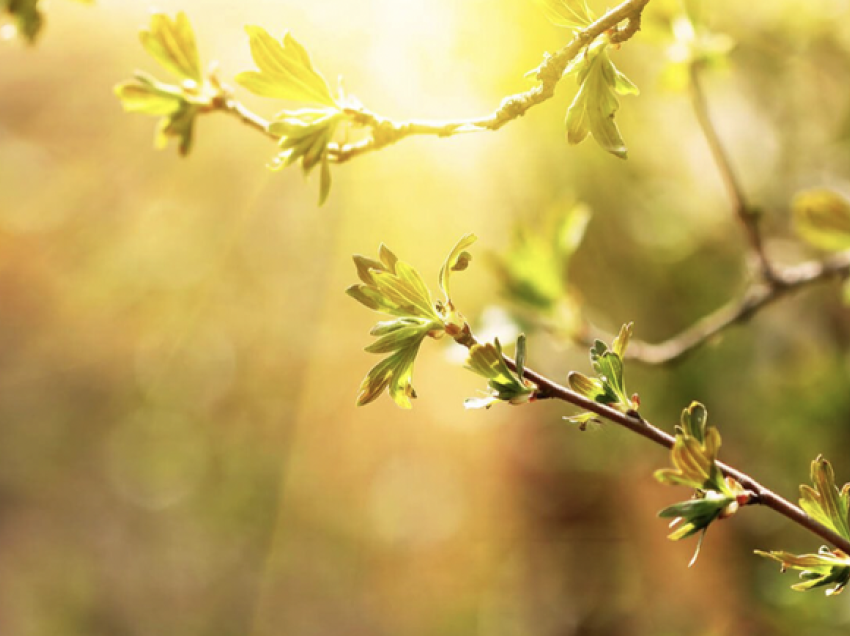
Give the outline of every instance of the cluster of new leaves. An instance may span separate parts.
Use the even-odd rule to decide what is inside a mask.
[[[33,43],[41,30],[45,20],[44,15],[39,6],[41,0],[0,0],[0,18],[5,14],[9,16],[14,22],[17,32],[23,36],[28,42]],[[76,0],[90,5],[94,0]]]
[[[567,111],[566,120],[567,139],[570,144],[578,144],[591,134],[600,146],[614,155],[626,159],[627,149],[614,119],[619,103],[615,95],[639,94],[639,89],[615,67],[607,51],[610,41],[607,35],[597,39],[569,64],[564,74],[576,76],[579,90]],[[538,5],[549,20],[555,25],[575,30],[586,28],[596,19],[584,0],[537,0]]]
[[[157,13],[152,16],[150,29],[140,31],[140,40],[146,51],[166,70],[180,80],[177,85],[162,82],[143,72],[136,72],[134,81],[120,83],[115,90],[126,111],[141,113],[161,118],[158,124],[155,140],[156,147],[164,148],[172,137],[177,139],[180,154],[186,155],[191,147],[196,116],[205,109],[209,108],[217,93],[213,85],[204,80],[194,34],[186,15],[180,11],[173,20],[165,14]]]
[[[481,398],[470,398],[465,401],[465,408],[488,408],[496,402],[505,402],[516,405],[534,400],[537,387],[523,377],[526,353],[525,336],[521,335],[517,342],[516,366],[517,372],[513,372],[507,365],[498,339],[492,344],[475,344],[470,348],[467,364],[467,368],[488,380],[489,395]]]
[[[707,411],[702,404],[695,402],[682,412],[681,424],[677,425],[674,445],[671,450],[672,467],[656,471],[655,476],[662,484],[691,487],[695,491],[692,499],[672,505],[659,512],[660,517],[673,519],[671,526],[679,526],[667,537],[673,541],[689,537],[698,532],[702,532],[691,563],[695,563],[705,533],[709,525],[716,520],[729,517],[737,511],[738,507],[749,501],[749,495],[736,480],[724,476],[716,462],[721,440],[718,430],[707,423]]]
[[[340,123],[346,119],[342,106],[332,95],[327,83],[320,73],[314,69],[308,53],[288,32],[279,43],[260,27],[250,26],[245,29],[249,35],[252,57],[259,70],[240,73],[235,80],[256,95],[300,103],[308,106],[302,109],[281,111],[269,126],[268,131],[280,139],[279,144],[282,150],[270,165],[274,169],[281,169],[300,161],[304,174],[308,175],[318,164],[321,168],[319,204],[324,202],[329,194],[331,183],[329,160],[329,147]]]
[[[393,316],[393,320],[378,323],[370,333],[379,339],[366,349],[369,353],[390,354],[371,369],[361,384],[357,405],[372,403],[386,388],[394,401],[402,408],[411,408],[411,398],[417,397],[412,385],[413,366],[421,344],[427,336],[438,338],[447,333],[453,337],[460,337],[466,323],[452,304],[450,292],[451,272],[464,270],[472,257],[464,250],[477,239],[473,234],[463,236],[447,258],[440,272],[440,286],[445,296],[445,301],[435,303],[427,286],[420,275],[413,267],[401,261],[383,244],[379,249],[379,261],[362,256],[353,257],[361,283],[348,288],[345,293],[370,309]]]
[[[834,472],[829,462],[821,456],[812,463],[811,476],[813,487],[802,485],[800,505],[809,516],[846,539],[850,539],[850,484],[846,484],[840,489],[836,486]],[[788,567],[802,571],[800,577],[803,582],[793,585],[792,589],[804,591],[827,586],[826,595],[839,594],[850,581],[850,556],[838,549],[831,550],[824,546],[815,554],[796,555],[783,551],[755,552],[760,555],[780,562],[783,573]]]
[[[569,287],[568,280],[569,265],[573,255],[580,245],[590,218],[590,210],[586,205],[576,204],[565,215],[551,216],[537,220],[533,223],[521,223],[517,225],[512,243],[506,253],[492,259],[493,266],[500,281],[503,295],[530,310],[535,321],[547,321],[549,328],[569,339],[579,329],[580,318],[579,305]]]
[[[630,397],[626,390],[624,380],[624,357],[632,331],[632,323],[622,326],[618,336],[614,340],[610,349],[600,340],[596,340],[590,351],[591,364],[598,377],[590,378],[578,372],[571,372],[568,376],[568,382],[572,390],[596,402],[610,406],[624,412],[638,411],[639,399],[636,393]],[[599,417],[590,411],[566,419],[585,427],[590,420],[595,420]]]

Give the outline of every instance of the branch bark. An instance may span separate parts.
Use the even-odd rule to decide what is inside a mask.
[[[335,163],[344,163],[366,153],[378,150],[408,137],[421,135],[445,137],[474,132],[495,131],[524,115],[528,110],[552,97],[567,65],[600,35],[609,31],[612,42],[621,43],[632,37],[640,29],[640,15],[650,0],[626,0],[583,30],[579,31],[567,45],[554,54],[546,56],[537,70],[538,84],[527,91],[504,98],[496,111],[483,117],[439,122],[419,120],[396,122],[381,117],[365,109],[349,109],[344,111],[353,125],[369,129],[372,136],[361,141],[343,144],[333,143],[328,145],[330,160]],[[215,101],[213,109],[235,116],[244,123],[276,140],[276,136],[268,132],[269,122],[253,113],[229,95]],[[623,22],[627,24],[621,28],[616,28]]]
[[[774,268],[770,282],[757,282],[750,286],[741,298],[731,302],[705,317],[672,338],[657,344],[632,340],[626,357],[646,364],[661,365],[678,362],[730,327],[747,321],[760,310],[780,299],[809,286],[832,279],[850,277],[850,250],[819,261],[812,261],[784,268]],[[608,334],[599,334],[595,337],[606,339]],[[585,341],[594,339],[586,337]]]
[[[595,402],[565,387],[526,367],[523,376],[536,384],[540,390],[540,398],[558,399],[594,413],[614,424],[618,425],[667,449],[671,449],[676,438],[654,426],[637,414],[624,413],[606,405]],[[724,474],[733,478],[755,495],[749,505],[763,505],[775,511],[846,553],[850,555],[850,541],[813,519],[800,508],[763,485],[745,472],[718,461],[717,464]],[[506,363],[515,372],[517,366],[513,360],[505,356]]]

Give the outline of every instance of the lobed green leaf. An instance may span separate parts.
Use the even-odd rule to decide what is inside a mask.
[[[179,12],[173,20],[168,16],[162,13],[156,13],[152,15],[149,29],[140,31],[140,39],[143,46],[152,57],[164,68],[182,80],[191,80],[200,84],[203,80],[201,67],[193,30],[185,12]]]
[[[262,96],[320,105],[335,109],[339,108],[324,78],[313,67],[309,56],[305,49],[287,32],[280,43],[273,38],[262,27],[250,26],[245,28],[249,36],[252,56],[259,70],[240,73],[236,78],[237,82],[254,93]]]

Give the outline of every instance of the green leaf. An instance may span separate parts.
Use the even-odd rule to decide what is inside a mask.
[[[556,26],[575,29],[580,29],[589,26],[595,19],[585,0],[536,0],[537,5],[549,21]]]
[[[347,294],[368,308],[394,316],[395,320],[378,322],[370,333],[378,339],[366,348],[368,352],[388,355],[370,370],[361,384],[357,400],[358,405],[368,404],[376,399],[386,390],[398,406],[407,409],[412,408],[411,399],[416,397],[412,384],[413,366],[421,344],[426,336],[438,337],[445,332],[445,323],[435,308],[429,290],[416,270],[396,257],[386,246],[380,245],[378,260],[362,256],[353,256],[358,276],[362,282],[347,289]]]
[[[451,273],[457,271],[464,271],[473,257],[465,250],[477,240],[477,236],[471,233],[463,236],[457,243],[451,251],[440,270],[439,279],[440,287],[444,294],[446,299],[446,305],[451,307],[452,303],[451,300],[450,283]]]
[[[727,482],[716,464],[716,460],[721,443],[721,437],[716,428],[707,424],[707,413],[705,407],[694,401],[682,414],[681,425],[677,426],[675,441],[671,451],[671,461],[673,468],[657,470],[654,475],[657,480],[668,485],[684,486],[700,490],[716,491],[727,496],[735,497],[742,489],[734,482]]]
[[[814,488],[804,485],[800,487],[801,494],[800,505],[804,511],[817,521],[831,529],[845,538],[850,539],[850,484],[846,484],[840,491],[836,485],[834,472],[830,463],[820,455],[811,465],[811,477]]]
[[[796,555],[783,551],[775,551],[767,552],[756,550],[755,554],[780,562],[783,573],[789,567],[794,569],[801,570],[800,577],[803,581],[790,587],[797,591],[807,591],[815,588],[831,586],[826,592],[827,596],[839,594],[850,581],[850,557],[840,550],[831,550],[823,545],[817,554],[810,554]]]
[[[180,109],[184,102],[183,98],[178,94],[158,86],[155,82],[147,80],[142,76],[138,76],[135,82],[125,82],[116,86],[114,90],[117,97],[121,100],[123,108],[127,112],[141,113],[154,116],[165,116],[173,114]]]
[[[203,81],[202,72],[193,30],[185,13],[179,12],[173,20],[163,13],[153,13],[149,30],[141,30],[140,35],[141,43],[150,55],[164,68],[182,80],[190,80],[199,84]]]
[[[567,112],[566,119],[567,139],[570,144],[578,144],[591,133],[599,145],[616,156],[625,159],[627,155],[627,149],[614,120],[615,113],[620,106],[615,94],[637,94],[637,88],[615,67],[608,54],[605,42],[601,41],[596,45],[590,47],[574,68],[578,71],[577,80],[580,88]]]
[[[490,393],[486,398],[470,399],[465,402],[466,408],[488,408],[493,403],[499,401],[517,404],[528,402],[533,398],[536,388],[532,383],[522,380],[512,372],[505,362],[499,340],[495,339],[495,343],[475,344],[470,348],[467,360],[467,368],[477,374],[487,379]]]
[[[269,133],[280,137],[279,144],[282,150],[271,162],[270,169],[280,170],[300,161],[303,173],[307,176],[319,164],[321,168],[319,205],[323,204],[329,194],[331,183],[329,148],[338,127],[345,117],[341,110],[322,108],[284,112],[281,119],[269,125]]]
[[[250,26],[245,28],[249,36],[252,56],[259,70],[240,73],[236,78],[237,82],[257,95],[320,105],[336,109],[340,108],[331,95],[330,90],[325,80],[313,67],[309,56],[305,49],[287,32],[280,44],[261,27]]]
[[[792,211],[795,230],[805,241],[818,248],[829,251],[836,251],[850,248],[850,201],[845,197],[833,191],[824,189],[815,189],[798,193],[792,201]]]
[[[385,389],[396,404],[405,409],[412,409],[411,398],[417,397],[412,385],[413,366],[421,344],[425,337],[435,328],[440,326],[422,319],[401,319],[396,322],[402,323],[400,327],[383,336],[365,350],[374,353],[387,353],[391,354],[373,367],[362,381],[358,394],[357,405],[361,406],[376,400]]]

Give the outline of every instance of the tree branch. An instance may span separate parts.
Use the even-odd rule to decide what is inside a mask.
[[[663,342],[656,344],[632,340],[626,357],[647,364],[662,365],[679,361],[728,328],[745,322],[766,306],[796,291],[820,282],[835,278],[847,278],[850,274],[850,250],[830,257],[822,261],[811,261],[782,269],[774,268],[772,282],[756,282],[748,288],[740,299],[731,302],[705,317],[675,336]],[[597,333],[596,337],[583,339],[589,342],[597,337],[605,339],[606,335]]]
[[[695,61],[689,65],[689,85],[692,104],[697,119],[709,146],[712,155],[733,205],[736,215],[743,227],[751,250],[759,265],[761,275],[765,281],[773,282],[775,273],[765,252],[759,227],[760,211],[748,203],[742,187],[728,155],[723,146],[708,111],[707,102],[699,75],[699,64]]]
[[[626,0],[583,30],[579,31],[566,46],[553,55],[547,55],[536,71],[538,84],[527,91],[506,97],[494,113],[478,118],[437,122],[415,120],[404,122],[395,122],[381,117],[365,109],[348,109],[344,111],[353,125],[370,129],[371,137],[354,143],[339,144],[334,142],[328,145],[329,157],[333,163],[343,163],[369,152],[378,150],[408,137],[419,135],[446,137],[473,132],[494,131],[524,115],[528,110],[552,97],[567,65],[600,35],[609,31],[612,43],[621,43],[632,37],[640,29],[640,15],[650,0]],[[214,109],[233,115],[250,126],[277,140],[276,136],[268,132],[269,122],[249,110],[229,95],[214,101]],[[618,30],[617,25],[625,21],[626,25]]]
[[[540,391],[539,398],[558,399],[592,412],[610,422],[623,427],[655,443],[668,449],[672,448],[675,438],[651,424],[636,413],[624,413],[608,406],[591,400],[565,387],[526,367],[523,376],[536,384]],[[717,464],[724,474],[733,478],[754,495],[749,503],[763,505],[777,512],[846,553],[850,555],[850,541],[816,521],[797,506],[767,488],[744,472],[718,461]],[[505,355],[505,362],[516,373],[516,363]]]

